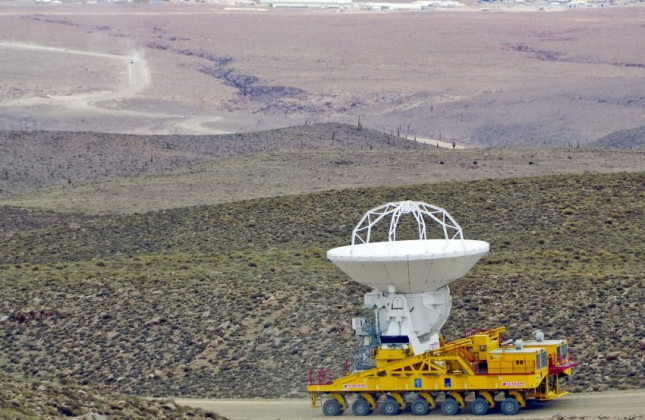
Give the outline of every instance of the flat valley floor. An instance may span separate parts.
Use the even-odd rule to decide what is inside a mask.
[[[260,130],[319,122],[358,123],[387,133],[455,142],[460,146],[581,146],[614,132],[645,125],[645,62],[641,53],[645,30],[645,7],[635,5],[558,11],[481,12],[477,6],[462,10],[385,13],[350,11],[237,11],[214,5],[176,4],[31,4],[3,2],[0,11],[0,129],[94,131],[145,134],[211,134]]]

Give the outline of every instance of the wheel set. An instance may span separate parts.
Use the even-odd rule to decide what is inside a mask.
[[[430,411],[430,407],[427,401],[423,398],[419,397],[415,401],[414,400],[410,406],[410,411],[415,415],[425,415],[429,413]]]
[[[485,415],[488,413],[489,409],[489,405],[485,398],[479,397],[477,397],[471,404],[471,410],[472,414],[477,415]]]
[[[371,414],[372,410],[371,406],[365,398],[359,396],[352,405],[352,411],[354,415],[359,416],[365,416]]]
[[[375,410],[367,399],[360,395],[351,405],[352,413],[356,416],[368,416]],[[411,414],[419,416],[427,415],[431,410],[431,406],[425,398],[419,396],[407,405]],[[440,406],[441,413],[447,416],[453,416],[459,414],[463,406],[463,399],[461,408],[458,401],[451,396],[446,396]],[[485,397],[477,396],[470,404],[470,410],[472,414],[480,416],[486,415],[493,409]],[[397,415],[403,411],[396,399],[388,395],[380,405],[380,413],[391,416]],[[508,397],[497,404],[500,412],[505,415],[514,415],[518,413],[520,409],[520,405],[516,399],[512,397]],[[339,401],[335,398],[330,398],[323,403],[322,410],[326,416],[337,416],[342,414],[345,410]],[[378,401],[378,395],[371,395],[375,403]],[[347,403],[345,402],[345,408],[347,408]]]
[[[504,399],[500,405],[500,411],[505,415],[514,415],[518,413],[520,408],[518,403],[515,398],[510,397],[505,399]]]
[[[332,398],[327,400],[323,403],[322,410],[325,416],[337,416],[341,414],[342,414],[343,410],[340,404],[336,399]]]

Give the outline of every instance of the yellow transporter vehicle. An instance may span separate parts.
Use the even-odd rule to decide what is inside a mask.
[[[352,319],[352,328],[364,342],[348,375],[336,379],[329,370],[310,371],[308,391],[314,408],[324,395],[330,397],[321,405],[325,415],[339,415],[349,407],[348,398],[353,399],[352,410],[355,415],[368,415],[379,406],[382,413],[394,415],[409,407],[412,414],[425,415],[441,400],[441,411],[448,415],[456,415],[471,400],[470,407],[473,414],[484,415],[500,401],[499,408],[503,414],[515,414],[531,399],[546,401],[567,394],[560,387],[562,379],[570,374],[576,363],[569,360],[567,340],[544,340],[543,334],[536,334],[536,339],[527,343],[503,339],[504,327],[474,332],[456,341],[444,343],[438,334],[448,317],[452,303],[449,284],[467,273],[490,250],[487,242],[464,238],[461,227],[444,209],[419,201],[390,202],[369,210],[354,228],[350,245],[328,250],[327,257],[355,281],[371,289],[364,297],[363,307],[375,312],[373,323],[362,317]],[[439,239],[428,239],[428,231],[439,235]],[[397,227],[402,220],[402,232],[397,233]],[[377,225],[386,220],[385,227]]]
[[[436,407],[436,397],[443,396],[441,411],[447,415],[454,415],[464,408],[468,396],[475,396],[470,405],[473,414],[484,415],[494,408],[500,397],[499,408],[503,414],[513,415],[526,405],[526,400],[547,401],[569,393],[560,389],[561,378],[571,375],[571,369],[578,364],[570,360],[568,354],[568,344],[566,340],[544,340],[540,339],[523,344],[520,340],[503,342],[504,326],[490,330],[477,332],[465,338],[444,344],[438,348],[418,355],[411,355],[407,345],[380,345],[371,352],[375,367],[336,379],[331,378],[328,371],[310,372],[310,383],[308,388],[314,408],[324,394],[332,396],[322,404],[324,414],[332,416],[342,414],[349,406],[348,399],[354,398],[352,410],[355,415],[367,415],[375,411],[382,396],[381,413],[395,415],[408,408],[414,415],[424,415]]]

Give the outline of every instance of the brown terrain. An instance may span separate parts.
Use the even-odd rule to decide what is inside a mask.
[[[144,134],[206,134],[247,131],[331,121],[356,124],[360,116],[363,126],[391,134],[455,140],[461,145],[537,147],[583,145],[623,130],[640,130],[639,141],[627,147],[643,147],[645,92],[645,64],[642,60],[645,8],[637,5],[552,12],[479,13],[477,6],[459,12],[387,13],[312,11],[228,11],[219,6],[163,4],[42,5],[18,6],[21,2],[7,2],[0,12],[0,60],[3,64],[0,86],[0,129],[118,132]]]
[[[569,385],[576,398],[545,410],[526,410],[528,418],[594,418],[594,396],[626,408],[598,412],[598,418],[642,419],[645,359],[643,246],[645,207],[645,62],[642,55],[645,7],[632,5],[579,10],[480,12],[477,2],[460,11],[373,13],[357,11],[239,11],[208,4],[35,4],[13,1],[0,3],[0,267],[0,407],[0,418],[98,418],[202,418],[216,415],[176,405],[172,398],[280,399],[258,410],[256,402],[179,401],[236,418],[285,418],[321,416],[320,410],[303,412],[307,369],[340,366],[356,345],[347,322],[361,311],[363,289],[325,261],[325,250],[346,243],[357,219],[369,208],[392,200],[419,199],[446,207],[462,225],[467,237],[490,241],[492,253],[452,287],[453,311],[444,331],[449,340],[471,327],[506,325],[512,335],[526,336],[539,327],[550,337],[570,337],[580,365]]]
[[[50,210],[90,214],[105,213],[130,213],[197,205],[225,203],[259,198],[361,187],[400,186],[416,184],[561,174],[602,173],[645,171],[645,152],[636,150],[574,148],[540,149],[448,149],[367,129],[358,130],[356,126],[328,123],[240,134],[191,136],[182,135],[150,136],[76,132],[4,132],[0,150],[0,204],[43,208]]]

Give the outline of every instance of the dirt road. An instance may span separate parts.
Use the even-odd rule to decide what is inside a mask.
[[[630,417],[636,419],[645,419],[645,390],[634,391],[595,393],[572,394],[548,403],[532,403],[525,409],[521,410],[516,419],[537,419],[550,418],[557,415],[565,416],[612,417]],[[324,418],[320,408],[312,409],[308,400],[216,400],[176,399],[177,404],[197,407],[216,412],[225,417],[236,420],[247,419],[293,419]],[[469,413],[468,406],[458,418],[482,418]],[[486,419],[509,418],[496,412],[486,416]],[[399,415],[396,419],[415,419],[419,418],[408,413]],[[431,418],[444,418],[439,409],[430,412]],[[389,417],[376,412],[369,418],[381,418]],[[353,417],[350,409],[345,412],[343,417]]]
[[[60,106],[79,111],[151,119],[156,130],[145,127],[140,130],[142,134],[154,133],[163,134],[173,133],[180,130],[190,134],[224,134],[228,132],[207,127],[207,123],[215,123],[222,118],[213,116],[183,115],[141,111],[133,109],[111,109],[102,107],[101,103],[112,101],[120,101],[134,97],[144,92],[151,79],[149,64],[145,59],[137,54],[129,55],[119,55],[31,44],[11,42],[0,42],[0,48],[33,51],[53,52],[63,55],[75,55],[104,58],[121,62],[128,73],[128,82],[113,91],[92,91],[69,95],[48,95],[22,98],[15,100],[0,102],[0,107],[31,106],[39,105],[54,106]]]
[[[415,137],[415,140],[418,142],[432,145],[436,145],[436,147],[445,148],[449,148],[447,149],[453,148],[452,142],[450,141],[443,141],[431,138]],[[455,144],[453,149],[462,149],[466,148],[463,145]]]

